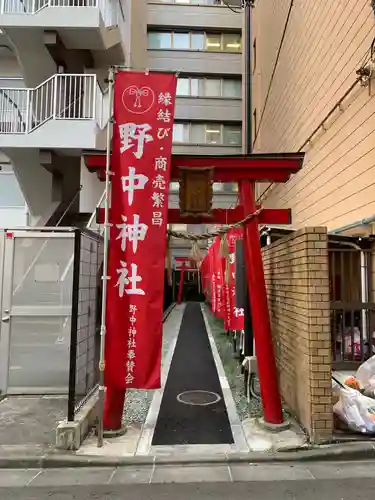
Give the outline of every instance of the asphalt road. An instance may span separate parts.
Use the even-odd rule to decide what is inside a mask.
[[[88,468],[33,470],[0,470],[0,500],[194,500],[300,500],[372,500],[374,496],[375,478],[373,462],[351,463],[318,463],[304,464],[300,462],[295,464],[249,464],[185,466],[132,466],[116,468]]]

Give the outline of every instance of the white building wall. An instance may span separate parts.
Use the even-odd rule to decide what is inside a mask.
[[[84,163],[84,159],[81,162],[81,169],[80,184],[82,185],[82,189],[80,195],[80,213],[93,213],[105,188],[105,184],[102,182],[100,182],[95,173],[90,173]]]
[[[1,163],[0,180],[0,229],[19,227],[27,225],[27,207],[26,202],[10,163]]]

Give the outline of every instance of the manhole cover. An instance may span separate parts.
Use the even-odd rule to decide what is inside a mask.
[[[194,390],[192,391],[186,391],[181,393],[177,396],[177,400],[181,403],[189,405],[202,406],[206,406],[214,404],[218,402],[222,398],[218,394],[213,392],[201,390]]]

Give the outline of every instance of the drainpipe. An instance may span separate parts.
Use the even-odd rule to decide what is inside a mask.
[[[252,154],[252,80],[252,58],[251,29],[251,6],[247,1],[244,8],[245,24],[245,48],[244,46],[245,54],[244,74],[243,76],[245,85],[244,102],[245,154],[248,155]],[[255,346],[252,319],[252,314],[250,306],[250,302],[249,289],[246,277],[246,270],[247,264],[245,255],[244,258],[244,274],[245,276],[244,283],[244,357],[255,356]]]
[[[361,251],[360,255],[361,275],[361,299],[362,303],[368,302],[369,292],[369,288],[367,268],[367,261],[368,257],[367,252]],[[371,351],[371,339],[369,338],[369,334],[367,326],[367,321],[368,313],[367,309],[362,309],[361,316],[362,314],[362,328],[363,340],[364,344],[367,341],[369,348],[370,353]]]
[[[355,222],[330,231],[329,230],[329,234],[339,234],[347,230],[354,229],[358,227],[370,224],[374,222],[375,222],[375,215],[368,218],[365,218],[361,220]]]

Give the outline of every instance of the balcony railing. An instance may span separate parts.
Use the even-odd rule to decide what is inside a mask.
[[[98,8],[102,15],[105,26],[109,27],[118,25],[119,7],[119,2],[115,2],[114,0],[0,0],[0,14],[25,15],[35,14],[46,8],[54,8],[58,7],[63,8],[82,9],[87,7]]]
[[[59,74],[53,76],[35,88],[0,88],[0,134],[28,134],[50,120],[95,120],[102,129],[106,123],[103,119],[104,95],[97,81],[97,75]]]

